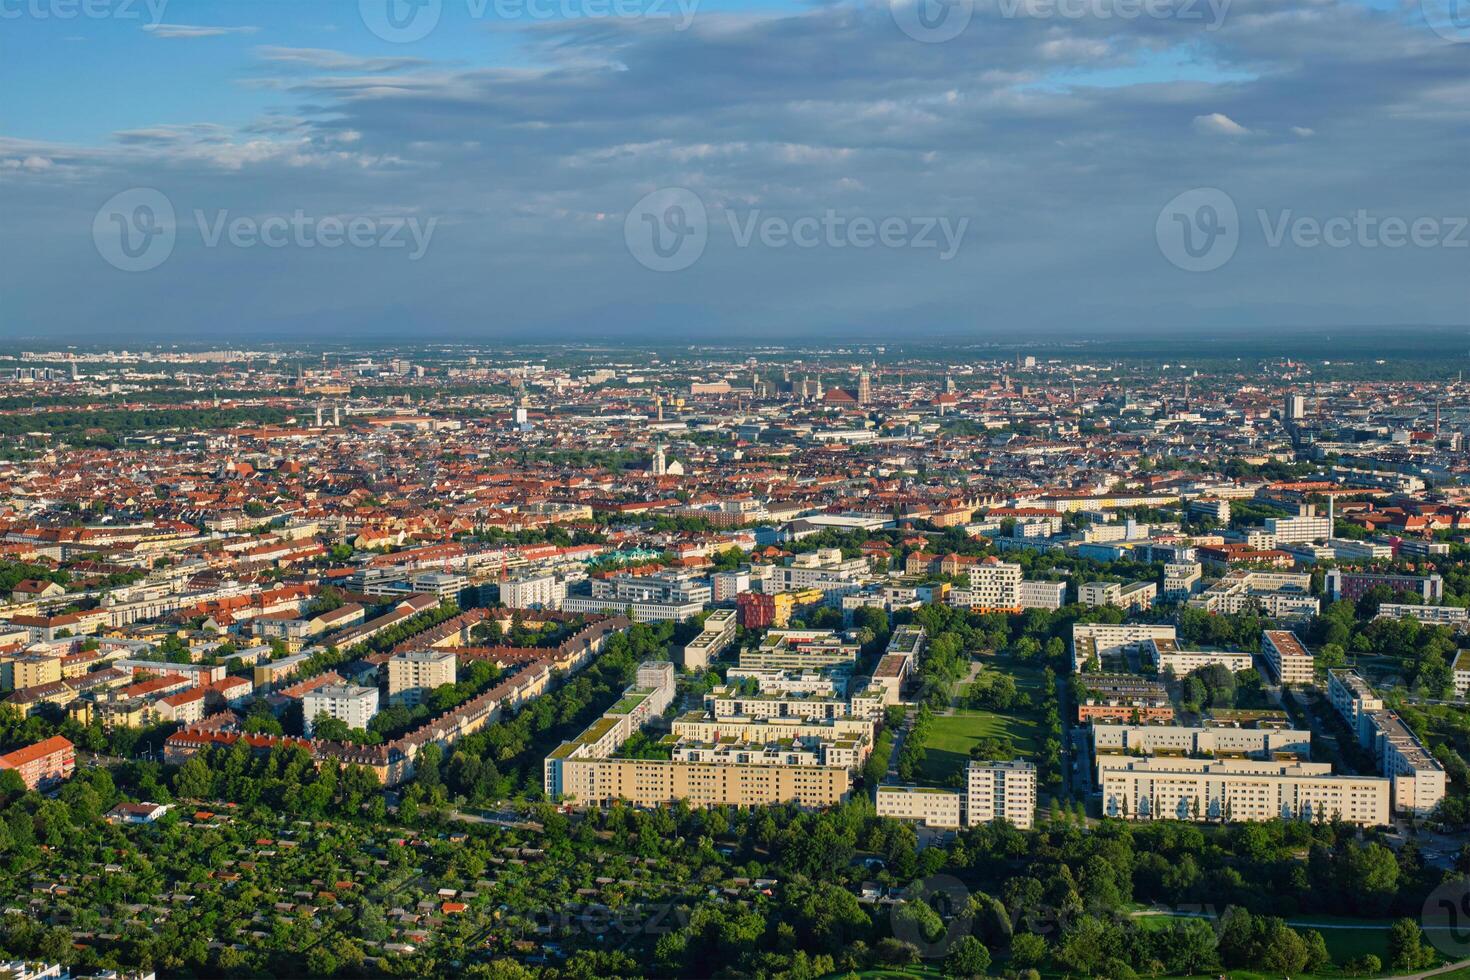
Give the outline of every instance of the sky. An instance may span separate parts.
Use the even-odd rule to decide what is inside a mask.
[[[1114,335],[1136,329],[1208,333],[1269,327],[1470,325],[1470,0],[845,0],[0,0],[0,338],[131,343],[385,339],[913,339]]]

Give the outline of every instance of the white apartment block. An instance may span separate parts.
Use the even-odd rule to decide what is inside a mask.
[[[1219,760],[1102,755],[1097,760],[1104,815],[1132,819],[1166,819],[1233,822],[1284,819],[1314,820],[1337,819],[1360,826],[1381,826],[1390,823],[1390,781],[1384,778],[1333,775],[1329,763],[1263,761],[1238,759]]]
[[[1198,562],[1172,562],[1165,565],[1162,597],[1169,601],[1180,601],[1186,599],[1197,591],[1203,570]]]
[[[1016,760],[1008,762],[970,762],[967,769],[967,785],[964,791],[915,786],[880,786],[877,791],[877,815],[884,817],[913,821],[929,827],[944,828],[966,827],[1003,819],[1019,829],[1030,829],[1034,823],[1037,787],[1035,765],[1026,761]]]
[[[1300,618],[1318,614],[1320,606],[1318,598],[1310,594],[1311,574],[1246,570],[1235,570],[1213,583],[1202,592],[1187,601],[1189,606],[1217,613],[1239,613],[1254,605],[1273,618]]]
[[[1127,584],[1112,582],[1093,582],[1080,585],[1078,589],[1078,597],[1081,604],[1092,607],[1111,606],[1126,610],[1145,610],[1152,606],[1158,595],[1157,585],[1152,582],[1136,582]]]
[[[682,647],[680,661],[682,666],[690,670],[702,670],[707,668],[711,660],[718,656],[736,637],[737,615],[734,609],[720,609],[712,612],[705,619],[701,633]]]
[[[424,693],[445,684],[453,684],[456,680],[456,658],[452,651],[445,649],[425,649],[406,651],[392,656],[387,662],[389,699],[413,706],[421,701]]]
[[[736,594],[751,590],[751,576],[748,570],[717,572],[711,575],[712,601],[717,604],[735,601]]]
[[[1303,514],[1291,517],[1275,518],[1266,518],[1263,523],[1266,531],[1273,536],[1278,545],[1323,540],[1333,537],[1332,520],[1326,516],[1317,516],[1312,507],[1308,506]]]
[[[676,603],[655,601],[632,601],[583,595],[568,595],[562,602],[561,611],[573,613],[607,613],[628,615],[633,621],[643,623],[669,621],[680,622],[694,617],[705,609],[705,602]]]
[[[1452,665],[1452,674],[1455,696],[1462,699],[1466,698],[1467,692],[1470,692],[1470,650],[1457,650],[1456,657]]]
[[[1175,640],[1176,628],[1171,624],[1074,624],[1072,633],[1074,670],[1080,671],[1094,655],[1099,659],[1123,655],[1138,650],[1141,643],[1149,639]]]
[[[1470,625],[1470,609],[1454,606],[1443,606],[1403,603],[1381,603],[1377,618],[1399,619],[1410,618],[1424,624],[1462,626]]]
[[[1280,684],[1311,684],[1315,678],[1314,658],[1293,632],[1284,630],[1265,630],[1262,635],[1262,653],[1273,674]]]
[[[309,738],[312,733],[315,721],[322,714],[342,721],[351,729],[365,729],[378,710],[380,692],[374,687],[362,687],[351,685],[324,685],[305,694],[302,699],[304,730]]]
[[[1154,664],[1161,675],[1169,671],[1176,677],[1183,677],[1193,671],[1212,664],[1222,665],[1233,673],[1250,668],[1253,664],[1253,655],[1246,651],[1229,651],[1210,649],[1186,650],[1179,647],[1176,639],[1149,639],[1142,641],[1141,655]]]
[[[1306,757],[1310,754],[1311,732],[1284,727],[1223,724],[1208,721],[1201,727],[1172,725],[1114,724],[1095,722],[1090,724],[1095,755],[1140,753],[1147,754],[1166,753],[1211,754],[1268,757],[1278,753],[1288,753]]]
[[[1395,712],[1386,708],[1383,701],[1358,674],[1345,670],[1331,670],[1329,674],[1329,700],[1357,736],[1361,745],[1372,750],[1382,776],[1392,779],[1392,801],[1395,812],[1424,816],[1433,812],[1445,794],[1445,773],[1442,766]]]
[[[991,559],[987,559],[969,568],[969,605],[995,609],[1019,609],[1022,569],[1020,565]]]
[[[1021,580],[1018,590],[1018,603],[1022,609],[1036,609],[1057,610],[1065,603],[1066,583],[1038,580]]]
[[[560,609],[567,595],[567,582],[559,576],[549,573],[509,579],[500,585],[500,595],[502,603],[511,609]]]

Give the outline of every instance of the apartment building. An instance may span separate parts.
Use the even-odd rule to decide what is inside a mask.
[[[989,557],[970,567],[968,575],[969,590],[957,590],[956,594],[965,594],[965,600],[951,599],[956,604],[966,604],[974,608],[989,610],[1021,611],[1021,597],[1022,569],[1020,565]]]
[[[1279,619],[1308,617],[1319,613],[1320,601],[1310,594],[1311,574],[1247,569],[1238,569],[1230,572],[1187,601],[1188,606],[1216,613],[1240,613],[1251,607],[1258,607],[1270,617]]]
[[[680,661],[682,666],[689,670],[704,670],[735,639],[737,627],[737,612],[731,609],[718,609],[711,612],[704,621],[701,633],[683,646],[680,651]]]
[[[1315,679],[1315,663],[1312,655],[1293,632],[1284,630],[1265,630],[1262,635],[1262,654],[1278,684],[1312,684]]]
[[[1149,638],[1141,642],[1141,657],[1154,664],[1160,674],[1170,673],[1176,677],[1182,677],[1202,667],[1219,664],[1233,673],[1250,668],[1253,663],[1253,654],[1245,651],[1228,651],[1208,648],[1182,649],[1175,638]]]
[[[906,820],[937,828],[967,827],[1002,819],[1019,829],[1030,829],[1034,824],[1037,785],[1035,764],[1027,761],[985,762],[976,760],[969,763],[966,772],[966,787],[963,791],[908,785],[879,787],[876,794],[877,815]]]
[[[1312,505],[1305,505],[1301,514],[1294,516],[1278,518],[1266,518],[1263,522],[1265,531],[1273,537],[1277,545],[1325,540],[1333,536],[1332,520],[1326,516],[1317,516]]]
[[[1091,582],[1078,585],[1078,601],[1083,605],[1091,607],[1112,606],[1123,609],[1145,609],[1150,607],[1157,596],[1157,586],[1150,582],[1138,582],[1126,584],[1115,582]]]
[[[862,649],[855,636],[824,630],[773,630],[766,634],[759,647],[754,650],[741,650],[738,666],[742,669],[767,670],[810,670],[831,667],[853,667]]]
[[[500,600],[506,606],[513,609],[560,609],[568,593],[567,581],[562,577],[551,573],[518,576],[500,583]]]
[[[1464,700],[1470,690],[1470,650],[1461,649],[1457,651],[1456,657],[1452,665],[1452,677],[1455,696]]]
[[[456,657],[450,649],[418,649],[395,654],[387,660],[388,694],[390,700],[407,705],[417,705],[426,693],[444,684],[454,684],[456,680]]]
[[[1427,625],[1448,625],[1464,629],[1470,623],[1470,609],[1456,606],[1444,606],[1406,603],[1381,603],[1376,618],[1399,619],[1410,618]]]
[[[1158,681],[1134,675],[1089,673],[1082,676],[1085,682],[1085,693],[1077,707],[1079,723],[1095,722],[1132,723],[1168,723],[1174,721],[1175,713],[1164,685]]]
[[[884,706],[900,703],[903,686],[916,669],[918,659],[926,640],[926,633],[920,626],[898,626],[893,632],[884,655],[875,667],[868,690],[880,692]]]
[[[1145,640],[1154,638],[1172,640],[1177,636],[1173,624],[1077,624],[1073,625],[1072,636],[1074,671],[1080,671],[1094,657],[1100,662],[1121,657],[1131,652],[1137,652],[1141,643]]]
[[[60,736],[54,736],[28,746],[0,755],[0,771],[9,770],[17,772],[29,790],[47,790],[70,777],[75,769],[75,749],[70,741]]]
[[[1392,781],[1392,803],[1395,811],[1422,817],[1432,813],[1444,796],[1446,776],[1442,766],[1395,712],[1386,708],[1381,697],[1357,673],[1347,670],[1330,670],[1328,688],[1329,700],[1365,748],[1372,750],[1381,775]]]
[[[1176,602],[1186,600],[1198,590],[1202,575],[1202,566],[1197,562],[1170,562],[1165,564],[1164,571],[1163,588],[1161,596],[1164,600]]]
[[[742,592],[751,591],[751,576],[748,570],[717,572],[711,575],[712,600],[715,604],[734,602],[737,595]]]
[[[1327,571],[1324,583],[1324,591],[1334,601],[1345,598],[1356,600],[1372,589],[1382,585],[1395,593],[1408,593],[1418,596],[1426,604],[1443,601],[1443,578],[1437,574],[1422,576],[1384,573],[1354,572],[1334,568]]]
[[[332,684],[319,686],[305,694],[302,699],[304,729],[309,738],[312,734],[316,720],[321,714],[343,721],[349,729],[366,729],[368,724],[377,713],[379,704],[379,692],[377,688],[342,684]]]
[[[1284,714],[1277,712],[1216,712],[1199,726],[1123,724],[1095,722],[1090,726],[1095,755],[1177,753],[1206,755],[1270,757],[1282,753],[1309,757],[1311,732],[1291,728]]]
[[[1137,757],[1102,754],[1097,761],[1104,815],[1139,820],[1164,819],[1206,821],[1263,821],[1277,819],[1322,820],[1335,819],[1361,826],[1381,826],[1390,823],[1390,781],[1384,778],[1333,775],[1329,763],[1233,759],[1213,760],[1173,757]]]

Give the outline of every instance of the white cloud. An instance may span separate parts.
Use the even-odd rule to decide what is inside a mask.
[[[1251,131],[1226,115],[1218,112],[1205,115],[1196,116],[1193,121],[1193,126],[1197,132],[1208,135],[1236,137],[1250,135]]]
[[[210,26],[171,24],[150,24],[142,26],[144,31],[155,37],[166,39],[191,39],[256,33],[260,28],[253,26]]]
[[[1309,138],[1315,135],[1315,130],[1307,127],[1293,126],[1290,131],[1295,135],[1301,138]]]

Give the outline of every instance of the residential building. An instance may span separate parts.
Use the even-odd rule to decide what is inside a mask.
[[[311,736],[318,716],[324,715],[341,720],[350,729],[366,729],[368,724],[378,711],[379,693],[377,688],[342,685],[324,685],[305,694],[302,699],[304,727],[307,735]]]
[[[991,762],[971,761],[966,769],[966,788],[962,791],[910,785],[885,785],[878,787],[876,795],[877,814],[883,817],[913,821],[929,827],[950,828],[968,827],[997,820],[1005,820],[1020,830],[1033,827],[1036,804],[1036,768],[1030,761],[1017,760],[1009,762]]]
[[[681,647],[680,664],[688,670],[703,670],[735,639],[737,627],[737,611],[729,609],[716,609],[706,617],[700,634]]]
[[[75,769],[75,749],[70,741],[60,736],[54,736],[0,756],[0,771],[11,770],[17,772],[29,790],[46,790],[70,777]]]
[[[410,705],[417,705],[426,693],[444,684],[454,684],[456,680],[456,657],[450,649],[432,649],[407,650],[393,655],[387,660],[388,694],[390,700]]]
[[[1312,684],[1315,678],[1314,658],[1293,632],[1285,630],[1265,630],[1262,635],[1262,654],[1279,684]]]

